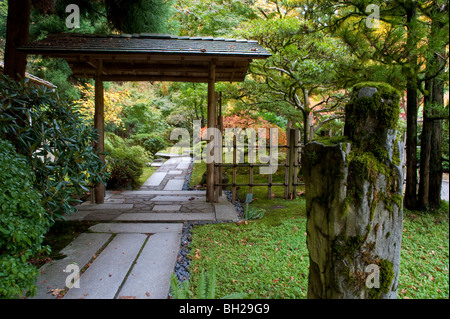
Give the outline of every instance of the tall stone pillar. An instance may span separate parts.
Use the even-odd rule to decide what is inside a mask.
[[[397,292],[403,218],[402,197],[402,168],[400,160],[403,147],[396,131],[399,114],[399,95],[391,86],[381,83],[368,82],[359,84],[354,87],[351,100],[345,108],[345,136],[325,139],[307,144],[304,149],[302,157],[304,177],[306,185],[307,215],[307,244],[309,252],[310,264],[308,287],[308,298],[396,298]]]

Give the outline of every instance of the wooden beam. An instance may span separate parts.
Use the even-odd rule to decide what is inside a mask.
[[[94,125],[99,135],[98,143],[95,143],[95,147],[100,153],[104,153],[104,92],[102,74],[102,62],[100,61],[96,72],[95,81],[95,102]],[[100,204],[104,203],[105,191],[105,184],[98,184],[95,189],[95,196],[96,204]],[[105,163],[105,156],[100,154],[100,159]]]
[[[207,122],[207,128],[215,128],[216,118],[215,92],[216,73],[215,75],[216,64],[215,61],[211,61],[209,65],[208,97]],[[214,180],[214,162],[213,157],[208,151],[207,156],[207,179],[206,177],[207,185],[207,194],[206,194],[208,202],[214,202]],[[213,136],[209,142],[209,143],[213,143]]]

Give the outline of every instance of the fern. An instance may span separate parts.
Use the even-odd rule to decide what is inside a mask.
[[[188,299],[192,297],[193,295],[192,291],[189,288],[189,281],[185,281],[181,283],[179,283],[177,277],[172,272],[170,285],[171,287],[171,292],[174,300],[175,299]]]
[[[196,293],[194,293],[190,288],[189,281],[182,282],[180,285],[176,276],[172,273],[171,282],[171,287],[172,297],[175,299],[193,299],[195,296],[195,299],[216,299],[216,271],[214,266],[209,272],[202,271],[198,281]],[[222,299],[230,299],[245,298],[246,293],[233,293],[228,295],[221,298]]]

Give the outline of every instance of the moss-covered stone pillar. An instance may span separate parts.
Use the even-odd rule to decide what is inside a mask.
[[[310,262],[308,289],[308,298],[396,298],[397,293],[402,227],[402,170],[400,158],[403,147],[397,135],[397,124],[399,116],[399,94],[390,86],[383,83],[368,82],[359,84],[354,87],[351,100],[346,106],[345,137],[330,138],[306,144],[302,158],[307,200],[307,244],[309,252]]]

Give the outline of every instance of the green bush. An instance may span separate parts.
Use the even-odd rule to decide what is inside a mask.
[[[130,146],[120,137],[112,133],[106,133],[105,150],[107,154],[106,158],[107,164],[107,169],[110,174],[110,176],[107,182],[107,187],[111,189],[135,188],[138,183],[139,177],[143,174],[143,169],[148,159],[147,153],[143,147],[139,146]]]
[[[56,93],[42,86],[36,87],[25,82],[19,83],[12,80],[5,76],[0,76],[0,138],[10,141],[14,145],[17,152],[25,157],[36,176],[34,186],[41,192],[43,204],[47,211],[51,213],[50,218],[58,217],[75,211],[73,202],[79,202],[76,198],[89,191],[90,186],[103,182],[105,177],[104,165],[91,144],[98,139],[98,135],[91,125],[77,110],[77,106],[67,101],[60,99]]]
[[[136,144],[143,147],[147,151],[153,155],[167,147],[167,144],[163,137],[157,134],[153,133],[151,134],[137,134],[130,137],[131,140]]]
[[[26,261],[36,254],[46,249],[42,245],[44,236],[50,225],[49,219],[46,212],[41,203],[42,198],[38,191],[33,188],[35,181],[35,176],[25,157],[18,154],[10,143],[0,140],[0,298],[21,297],[24,290],[28,296],[35,294],[36,290],[35,282],[38,275],[38,270]]]

